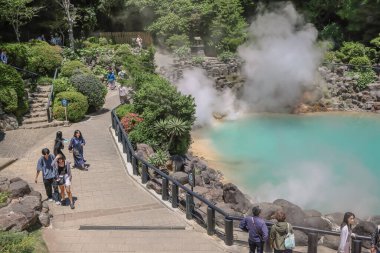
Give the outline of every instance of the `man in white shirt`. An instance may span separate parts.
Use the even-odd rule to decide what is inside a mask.
[[[119,93],[120,103],[122,104],[130,102],[128,100],[128,96],[127,98],[128,93],[127,88],[124,86],[120,85],[119,88]]]

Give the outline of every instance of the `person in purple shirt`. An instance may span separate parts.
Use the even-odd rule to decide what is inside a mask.
[[[257,249],[257,253],[263,253],[264,245],[268,238],[268,229],[265,223],[264,219],[260,218],[259,216],[262,210],[258,207],[260,206],[255,206],[252,208],[252,212],[253,216],[249,216],[244,218],[240,223],[239,227],[243,230],[248,232],[249,236],[248,241],[250,249],[249,253],[254,253]]]

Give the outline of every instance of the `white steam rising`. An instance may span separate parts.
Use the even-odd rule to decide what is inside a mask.
[[[298,103],[304,88],[312,85],[314,80],[317,68],[321,60],[322,52],[315,44],[317,37],[317,30],[310,24],[305,24],[302,17],[297,13],[292,4],[288,3],[275,11],[271,12],[265,12],[254,20],[249,29],[250,40],[238,50],[239,56],[246,62],[243,66],[243,72],[247,79],[244,89],[243,99],[248,102],[253,109],[260,111],[273,111],[277,112],[288,111]]]

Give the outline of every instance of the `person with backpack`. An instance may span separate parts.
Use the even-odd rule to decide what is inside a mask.
[[[274,249],[274,253],[292,253],[292,248],[294,248],[294,234],[292,225],[290,223],[286,222],[286,215],[284,211],[280,210],[278,210],[275,215],[277,222],[271,227],[269,239],[271,247]],[[287,238],[291,238],[293,236],[291,240],[293,245],[288,246],[286,242]]]
[[[379,236],[380,230],[380,225],[378,225],[375,229],[371,236],[371,253],[380,253],[380,240]]]
[[[53,201],[53,199],[56,203],[56,204],[60,205],[58,188],[55,184],[55,179],[57,176],[57,171],[52,165],[53,160],[54,162],[55,157],[52,153],[51,155],[50,152],[48,148],[44,148],[43,150],[42,148],[42,155],[39,159],[37,163],[37,171],[35,179],[35,183],[37,183],[37,180],[40,172],[42,172],[43,181],[48,201]],[[54,195],[52,190],[52,189],[54,190]]]
[[[243,230],[249,233],[249,236],[248,241],[250,249],[249,253],[254,253],[257,249],[257,253],[263,253],[264,247],[264,245],[268,238],[268,229],[264,220],[260,217],[259,216],[262,210],[258,207],[260,206],[255,206],[252,208],[252,212],[253,216],[249,216],[244,218],[240,223],[239,227]]]

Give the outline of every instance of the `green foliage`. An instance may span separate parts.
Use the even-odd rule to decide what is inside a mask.
[[[142,67],[143,65],[143,71],[150,73],[154,73],[155,69],[154,60],[155,49],[153,47],[149,47],[147,50],[143,50],[140,55],[139,58],[139,62],[140,60]]]
[[[196,56],[192,58],[192,62],[195,64],[201,64],[205,61],[204,57],[198,56]]]
[[[180,47],[175,49],[174,52],[173,52],[176,57],[180,59],[188,58],[189,57],[191,52],[190,47],[186,46],[182,46]]]
[[[27,44],[23,43],[7,43],[9,44],[4,44],[0,46],[0,48],[2,48],[7,52],[8,58],[8,62],[9,64],[20,68],[24,68],[27,64],[28,60],[28,52],[29,48]]]
[[[361,68],[358,66],[370,66],[371,64],[371,63],[370,59],[366,56],[359,56],[361,57],[356,57],[352,58],[349,62],[349,64],[356,65],[359,67],[354,67],[354,69],[358,70]]]
[[[176,34],[171,36],[165,41],[165,43],[166,45],[173,50],[177,50],[176,49],[184,46],[186,47],[190,47],[190,41],[188,35],[184,34],[179,34],[181,35]]]
[[[79,57],[75,51],[70,48],[67,47],[62,50],[62,55],[64,59],[69,60],[78,60],[79,58]]]
[[[68,78],[64,77],[60,78],[58,78],[53,81],[54,91],[55,94],[57,94],[61,92],[68,91],[77,91],[74,87],[69,81]]]
[[[372,59],[374,63],[379,63],[380,61],[380,33],[378,36],[370,41],[370,43],[373,47],[373,57],[370,59]]]
[[[325,40],[329,40],[333,41],[335,46],[340,46],[343,41],[343,33],[340,26],[336,23],[332,23],[325,26],[320,33],[320,37]]]
[[[44,86],[51,85],[51,84],[53,80],[52,78],[45,76],[41,76],[43,77],[39,77],[37,81],[37,84],[40,85]]]
[[[223,52],[218,55],[218,59],[223,62],[227,62],[236,57],[236,56],[233,52],[227,51],[225,51]]]
[[[30,233],[26,232],[0,231],[0,252],[5,253],[47,253],[48,251],[46,246],[43,242],[42,235],[41,231],[34,231]]]
[[[77,90],[83,94],[88,98],[89,110],[91,111],[95,111],[99,109],[104,105],[105,101],[105,97],[107,93],[107,89],[106,88],[100,81],[97,77],[91,74],[78,74],[80,75],[75,75],[70,78],[70,81],[76,89]]]
[[[28,104],[25,98],[25,93],[23,79],[22,81],[20,74],[16,70],[9,66],[4,64],[0,64],[0,85],[1,89],[0,94],[0,103],[2,103],[4,107],[6,112],[10,113],[14,113],[18,118],[25,113],[28,109]],[[17,106],[14,106],[16,102]]]
[[[366,49],[364,45],[360,43],[356,42],[343,42],[343,46],[342,46],[339,51],[341,53],[336,55],[336,56],[345,63],[348,63],[352,58],[357,57],[361,57],[366,55]]]
[[[335,52],[327,51],[324,56],[324,60],[327,62],[333,63],[334,62],[339,62],[338,57],[337,59],[336,54]]]
[[[0,204],[6,203],[8,199],[8,198],[10,195],[10,193],[6,191],[2,192],[0,192]]]
[[[45,42],[41,41],[35,41],[30,43],[30,47],[28,59],[28,63],[27,67],[29,71],[35,72],[41,75],[52,75],[55,69],[61,65],[62,59],[61,52],[61,48],[57,46],[52,46]]]
[[[73,60],[71,61],[67,61],[63,62],[61,69],[60,76],[70,78],[74,73],[75,71],[75,74],[79,72],[85,74],[89,74],[90,72],[90,71],[87,66],[80,61],[78,60]]]
[[[120,119],[129,113],[133,112],[133,105],[131,104],[125,104],[118,106],[115,111],[115,112],[119,119]]]
[[[169,158],[169,155],[167,151],[159,149],[160,150],[158,150],[148,158],[148,162],[154,166],[158,168],[159,168],[165,165]]]
[[[371,69],[368,70],[359,72],[360,71],[352,71],[347,74],[350,76],[358,76],[357,84],[356,85],[359,90],[363,90],[363,89],[367,88],[368,84],[373,83],[377,78],[376,73]]]
[[[62,108],[61,101],[63,99],[67,99],[69,102],[67,108],[67,116],[69,121],[73,122],[77,122],[84,118],[89,106],[87,100],[86,96],[78,92],[70,91],[64,91],[66,92],[61,92],[56,95],[54,100],[53,111],[53,115],[55,119],[60,120],[65,120],[65,110],[63,106]]]

